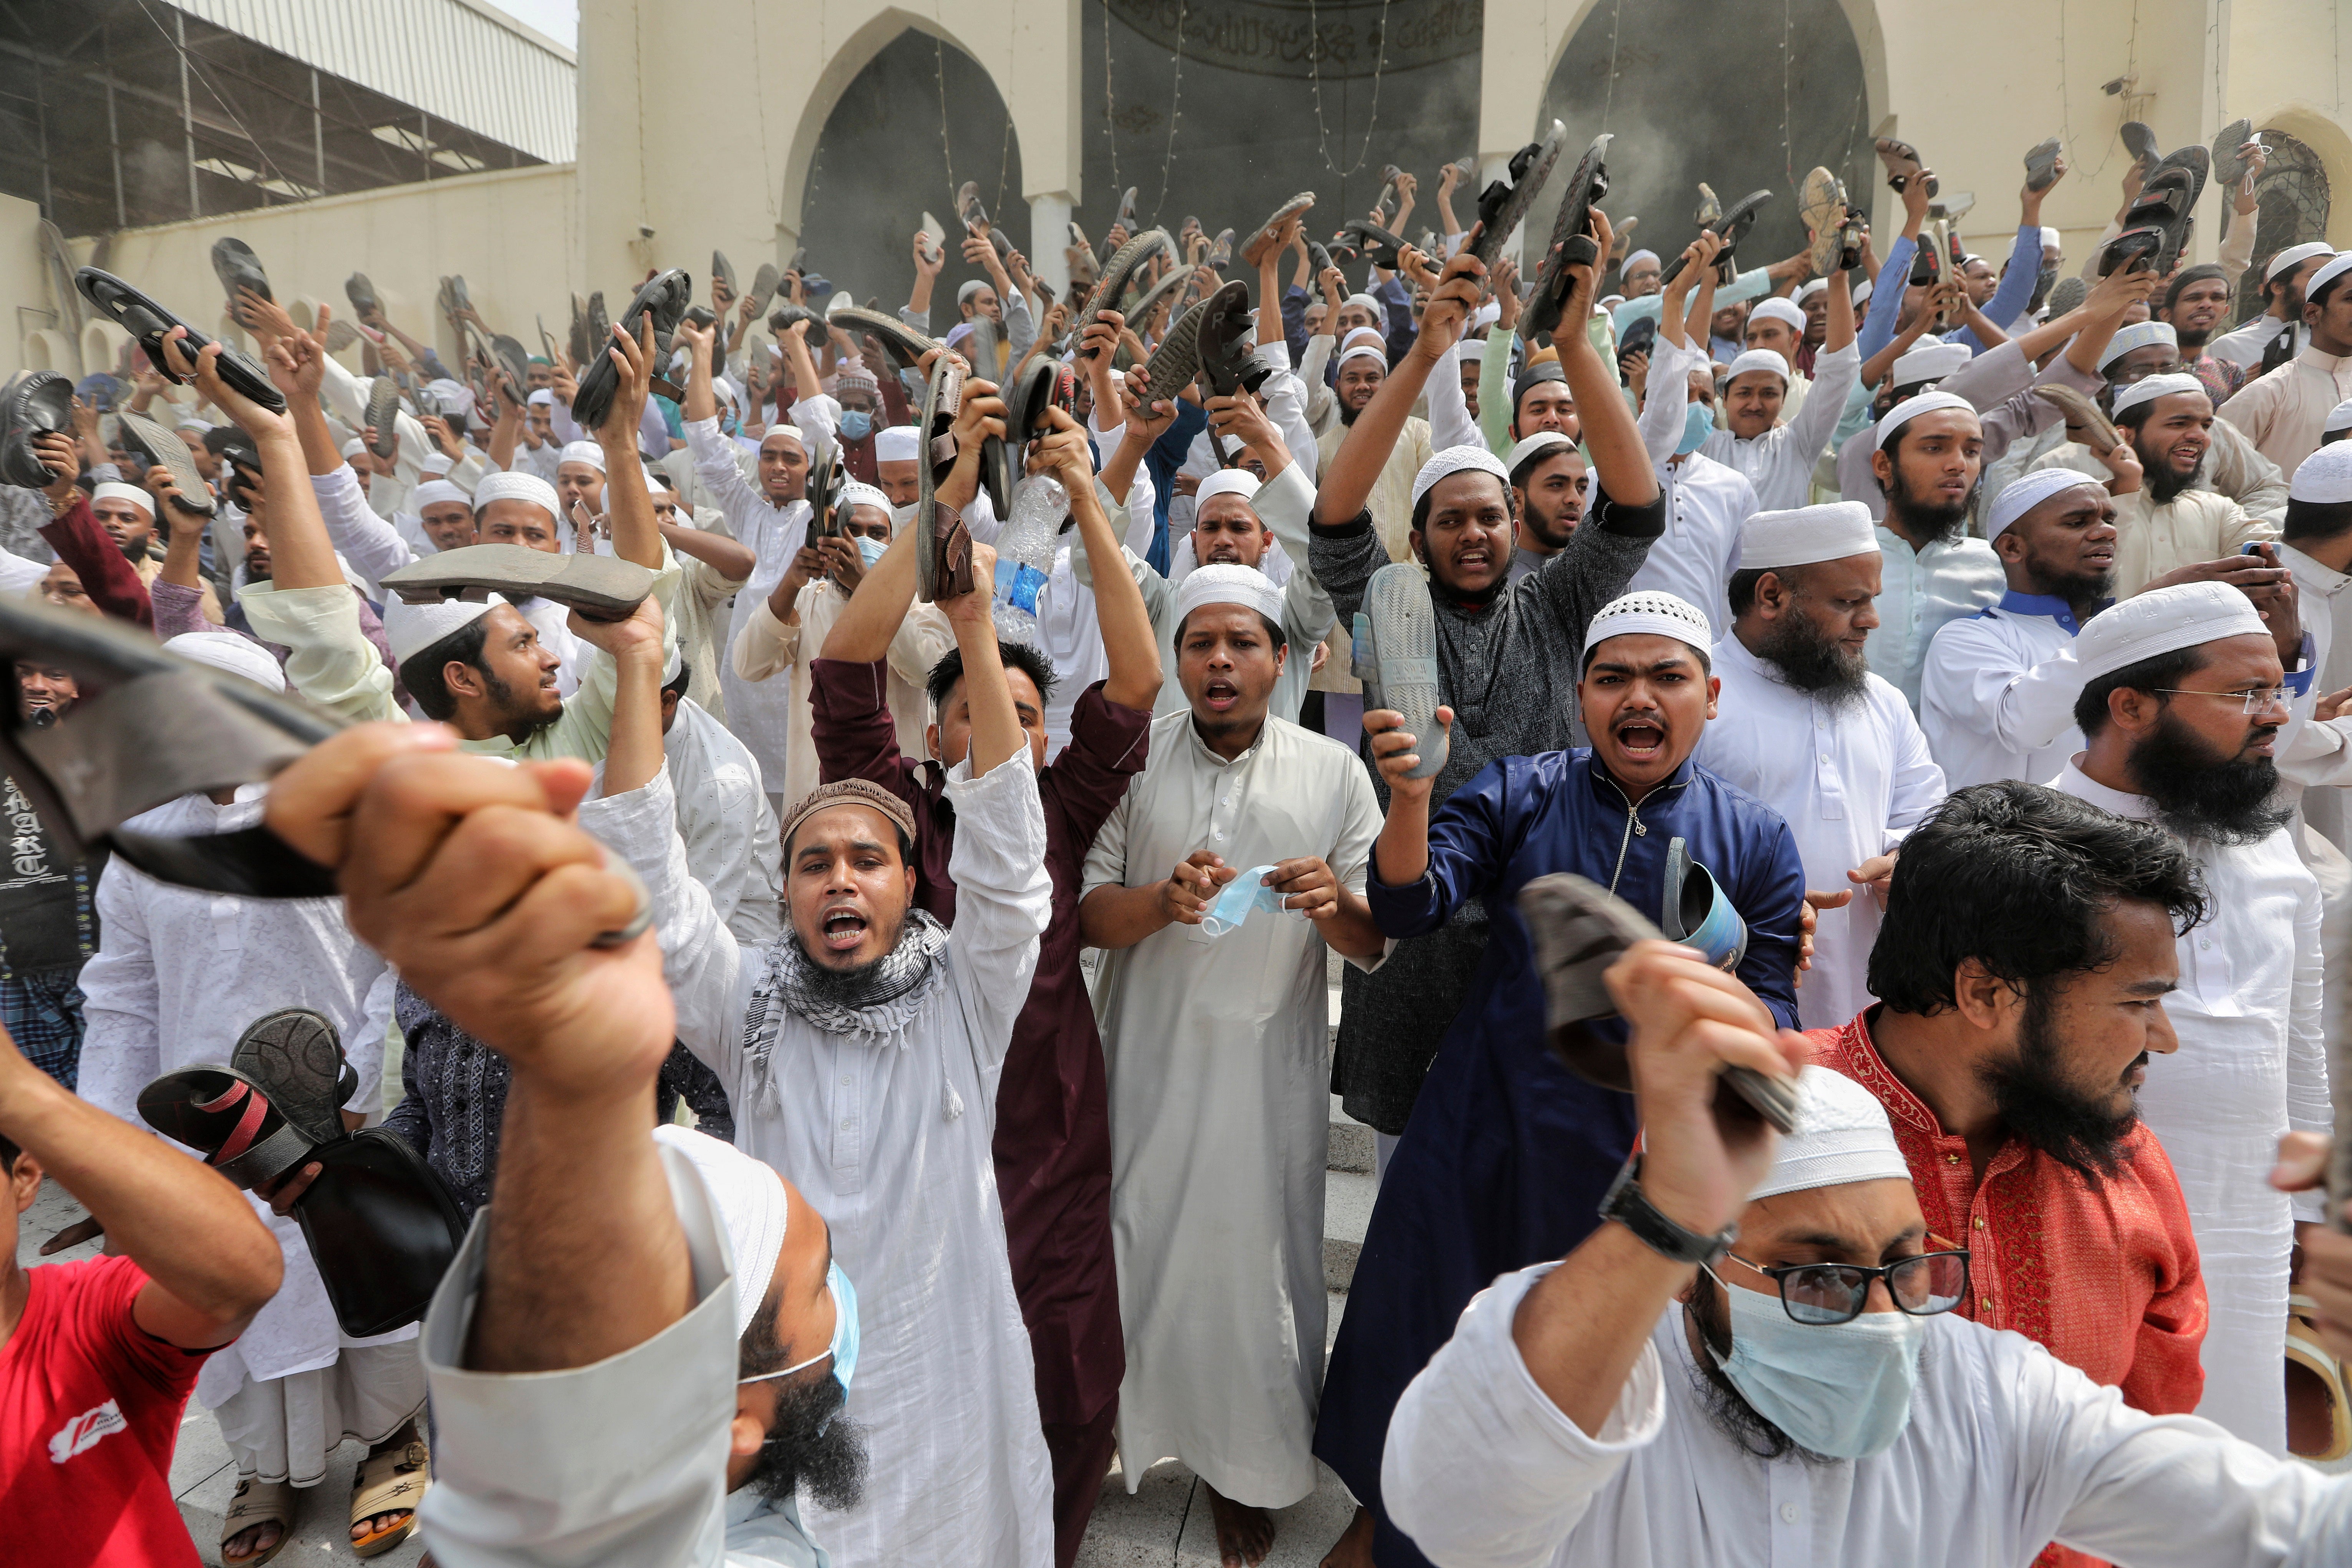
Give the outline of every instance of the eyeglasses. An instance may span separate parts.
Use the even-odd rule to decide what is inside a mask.
[[[1793,1321],[1809,1325],[1834,1325],[1853,1321],[1863,1311],[1874,1281],[1884,1279],[1895,1307],[1914,1317],[1935,1315],[1950,1310],[1967,1297],[1970,1254],[1964,1247],[1927,1253],[1876,1268],[1839,1263],[1770,1267],[1755,1265],[1728,1253],[1726,1258],[1776,1280],[1785,1311]]]
[[[2219,698],[2240,702],[2242,713],[2251,715],[2286,706],[2294,693],[2292,689],[2283,687],[2242,692],[2208,691],[2179,689],[2152,689],[2164,694],[2198,695]]]

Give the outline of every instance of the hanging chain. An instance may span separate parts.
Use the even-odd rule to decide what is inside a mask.
[[[1183,68],[1184,22],[1187,12],[1185,0],[1179,0],[1174,56],[1174,73],[1168,139],[1163,159],[1162,183],[1154,204],[1152,222],[1156,224],[1164,202],[1172,167],[1172,153],[1181,118],[1181,100]]]

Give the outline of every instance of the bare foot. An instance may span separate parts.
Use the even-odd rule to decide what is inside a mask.
[[[1372,1553],[1373,1522],[1367,1508],[1360,1506],[1347,1529],[1322,1560],[1319,1568],[1375,1568]]]
[[[1208,1496],[1223,1568],[1255,1568],[1268,1553],[1276,1534],[1276,1525],[1267,1510],[1231,1501],[1203,1480],[1202,1486]]]
[[[247,1562],[274,1546],[284,1534],[284,1528],[276,1521],[268,1521],[242,1531],[222,1543],[221,1553],[224,1563],[232,1565]]]

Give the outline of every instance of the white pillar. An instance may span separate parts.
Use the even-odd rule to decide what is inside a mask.
[[[1028,196],[1032,220],[1032,235],[1027,255],[1034,273],[1047,285],[1053,299],[1059,299],[1066,292],[1070,280],[1065,250],[1069,244],[1068,228],[1074,207],[1072,197],[1066,192],[1054,192]]]

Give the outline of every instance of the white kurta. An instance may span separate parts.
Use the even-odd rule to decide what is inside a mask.
[[[1176,1456],[1229,1500],[1273,1509],[1297,1502],[1315,1487],[1310,1444],[1323,1369],[1327,1303],[1321,1248],[1329,1082],[1325,942],[1305,920],[1259,911],[1243,928],[1212,939],[1202,927],[1172,924],[1129,948],[1105,952],[1095,997],[1108,1068],[1113,1156],[1112,1220],[1127,1353],[1117,1433],[1129,1492],[1159,1458]],[[1381,817],[1365,767],[1345,745],[1270,717],[1255,747],[1229,763],[1207,749],[1186,712],[1154,720],[1148,765],[1102,828],[1085,864],[1084,889],[1158,882],[1195,850],[1209,849],[1240,870],[1300,856],[1322,856],[1342,884],[1360,894]]]
[[[767,799],[758,764],[746,747],[716,719],[688,699],[681,700],[664,744],[676,804],[677,824],[691,874],[709,893],[719,919],[740,943],[762,947],[779,935],[782,874],[778,820]]]
[[[80,1058],[79,1097],[144,1131],[148,1125],[136,1110],[139,1092],[157,1076],[194,1066],[227,1066],[236,1039],[257,1018],[282,1007],[313,1008],[334,1025],[360,1082],[347,1107],[370,1113],[380,1110],[383,1011],[371,1016],[368,995],[387,969],[382,958],[351,933],[340,899],[261,900],[197,891],[152,879],[117,857],[100,879],[95,897],[102,944],[80,973],[87,1029]],[[279,1378],[331,1365],[346,1344],[378,1345],[415,1337],[414,1325],[383,1336],[351,1341],[342,1336],[299,1225],[247,1197],[280,1242],[286,1269],[281,1288],[239,1340],[210,1358],[198,1388],[203,1404],[215,1408],[247,1380]],[[238,831],[259,823],[266,789],[248,784],[227,807],[194,794],[130,819],[134,830],[173,837]]]
[[[1713,634],[1718,638],[1728,634],[1731,620],[1726,587],[1738,559],[1740,533],[1748,518],[1759,509],[1754,489],[1743,476],[1701,453],[1695,452],[1674,462],[1655,465],[1668,508],[1664,530],[1629,584],[1628,592],[1656,590],[1676,595],[1706,614]]]
[[[2010,592],[1998,605],[1948,622],[1934,636],[1921,678],[1919,721],[1949,790],[2010,778],[2040,784],[2053,779],[2084,742],[2071,714],[2084,682],[2072,651],[2077,627],[2067,606],[2053,598]]]
[[[1789,510],[1809,504],[1814,467],[1830,443],[1862,370],[1858,345],[1850,343],[1844,350],[1822,352],[1817,358],[1812,386],[1782,411],[1782,421],[1753,439],[1745,439],[1720,426],[1706,438],[1698,450],[1745,477],[1755,489],[1759,510]],[[1648,384],[1663,387],[1686,384],[1689,373],[1711,368],[1707,351],[1692,344],[1677,350],[1661,340],[1654,353]],[[1654,461],[1671,454],[1682,431],[1654,417],[1642,424],[1645,443]]]
[[[2321,904],[2318,886],[2283,827],[2250,847],[2185,841],[2204,881],[2212,918],[2179,940],[2179,987],[2163,1004],[2180,1041],[2176,1054],[2151,1058],[2138,1099],[2142,1118],[2158,1136],[2178,1176],[2191,1217],[2208,1291],[2210,1324],[2200,1353],[2206,1388],[2197,1412],[2273,1454],[2284,1453],[2284,1333],[2292,1219],[2320,1220],[2319,1202],[2279,1194],[2266,1183],[2280,1136],[2290,1130],[2328,1132],[2332,1120],[2321,1019]],[[2113,790],[2084,776],[2078,757],[2059,775],[2055,787],[2121,816],[2151,821],[2155,809],[2145,797]]]
[[[1845,907],[1819,910],[1811,967],[1801,976],[1797,997],[1802,1028],[1840,1027],[1870,1004],[1866,971],[1883,911],[1876,891],[1853,885],[1845,873],[1894,848],[1947,795],[1944,775],[1930,757],[1927,741],[1898,691],[1874,674],[1860,702],[1838,707],[1790,687],[1776,667],[1754,655],[1734,635],[1713,648],[1715,674],[1722,680],[1717,717],[1705,725],[1696,756],[1702,766],[1771,806],[1788,823],[1803,863],[1808,890],[1854,892]]]
[[[1933,542],[1917,551],[1899,534],[1881,523],[1876,531],[1882,551],[1882,590],[1875,605],[1882,623],[1869,634],[1864,649],[1871,668],[1895,686],[1916,712],[1919,705],[1924,665],[1933,638],[1947,624],[1997,603],[2006,589],[2005,569],[1989,543],[1973,536]]]
[[[767,952],[738,943],[685,867],[667,772],[646,788],[602,804],[594,827],[646,879],[677,1014],[677,1037],[722,1079],[735,1110],[738,1146],[779,1170],[829,1222],[835,1259],[859,1289],[861,1346],[846,1413],[866,1429],[874,1463],[860,1506],[845,1512],[811,1509],[810,1531],[844,1568],[940,1563],[1039,1568],[1052,1561],[1051,1475],[1038,1415],[1029,1340],[1013,1291],[992,1150],[997,1087],[1013,1027],[1025,999],[1052,904],[1044,816],[1027,748],[976,782],[960,763],[946,785],[959,822],[950,869],[959,889],[956,924],[934,972],[909,998],[904,1023],[883,1032],[832,1033],[788,1012],[764,984]],[[750,1047],[773,1030],[764,1080]]]
[[[1948,1314],[1926,1320],[1927,1342],[1906,1427],[1885,1452],[1861,1461],[1764,1460],[1744,1451],[1717,1426],[1704,1402],[1679,1307],[1668,1307],[1597,1436],[1571,1423],[1534,1382],[1511,1336],[1511,1318],[1548,1264],[1503,1277],[1468,1306],[1452,1339],[1405,1392],[1391,1425],[1382,1471],[1383,1499],[1400,1527],[1445,1568],[1988,1568],[2027,1564],[2053,1537],[2103,1558],[2144,1568],[2284,1567],[2346,1562],[2352,1553],[2352,1482],[2269,1457],[2195,1416],[2147,1416],[2024,1337]]]
[[[731,441],[719,432],[715,418],[686,422],[685,427],[698,478],[723,509],[733,536],[753,552],[755,568],[736,595],[724,641],[730,645],[787,571],[804,541],[811,510],[804,500],[795,500],[780,508],[772,505],[738,467]],[[730,658],[719,675],[730,729],[751,749],[772,792],[782,792],[788,771],[787,744],[796,691],[792,681],[754,682],[736,674]]]

